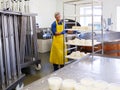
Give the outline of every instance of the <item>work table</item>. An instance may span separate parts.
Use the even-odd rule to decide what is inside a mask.
[[[107,31],[105,32],[104,32],[103,36],[103,40],[105,43],[113,43],[119,41],[120,41],[120,32]],[[101,35],[100,34],[96,34],[95,38],[99,41],[103,41],[101,40]]]
[[[103,36],[103,40],[105,43],[109,42],[107,43],[112,42],[120,41],[120,32],[108,31],[104,31]],[[94,34],[94,39],[95,39],[100,42],[102,41],[102,38],[101,31],[95,31]],[[81,38],[86,39],[90,39],[91,38],[92,40],[92,34],[90,33],[83,33],[81,37]]]
[[[46,76],[43,78],[34,82],[31,84],[23,88],[25,89],[22,90],[49,90],[48,87],[47,79],[50,77],[51,77],[55,76],[60,77],[64,79],[73,79],[79,82],[82,78],[90,77],[96,80],[103,80],[108,82],[109,83],[119,83],[120,85],[120,59],[107,57],[99,56],[94,56],[94,58],[90,57],[83,58],[80,60],[73,62],[75,63],[70,64],[59,70],[55,72],[50,75]]]

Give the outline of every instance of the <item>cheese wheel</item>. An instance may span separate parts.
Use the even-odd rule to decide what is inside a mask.
[[[106,89],[108,85],[108,83],[104,81],[97,81],[94,83],[94,87],[104,89]]]
[[[76,81],[71,79],[67,79],[63,81],[62,86],[62,90],[74,90],[74,87],[76,83]]]
[[[82,85],[89,86],[93,86],[95,82],[96,81],[91,78],[85,78],[80,81],[80,82]]]
[[[49,89],[52,90],[59,90],[61,86],[62,82],[62,79],[59,77],[52,77],[48,79]]]
[[[107,89],[108,90],[120,90],[120,85],[116,84],[110,84]]]
[[[74,88],[74,90],[89,90],[91,89],[87,89],[89,88],[85,86],[80,84],[81,83],[77,83]]]
[[[75,57],[76,56],[76,52],[72,52],[70,55],[70,56]]]

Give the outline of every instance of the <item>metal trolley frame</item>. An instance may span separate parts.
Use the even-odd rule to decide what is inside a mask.
[[[18,84],[20,86],[23,81],[25,75],[22,74],[21,71],[22,68],[35,64],[37,65],[40,64],[40,60],[38,56],[37,49],[37,39],[35,18],[36,14],[24,14],[19,12],[1,11],[0,12],[0,90],[10,90],[15,89]],[[26,32],[31,31],[28,33]],[[25,58],[28,57],[27,59]]]
[[[85,5],[87,5],[91,7],[92,14],[88,15],[88,16],[92,17],[91,24],[92,22],[92,30],[88,32],[91,32],[92,34],[91,33],[92,37],[92,58],[94,55],[95,54],[98,52],[101,52],[102,55],[104,53],[103,46],[104,48],[104,44],[102,43],[104,43],[103,38],[103,5],[102,1],[96,0],[69,0],[71,1],[67,1],[63,2],[63,12],[64,24],[65,26],[66,22],[65,19],[69,19],[69,17],[72,18],[74,18],[75,22],[76,23],[74,23],[76,27],[78,20],[77,22],[77,18],[81,19],[79,18],[83,16],[81,15],[80,14],[77,9],[78,9],[78,7]],[[94,6],[96,6],[97,5],[101,6],[101,10],[102,14],[100,15],[101,19],[101,49],[96,51],[95,50],[95,46],[97,45],[94,45],[94,15],[95,17],[94,12]],[[68,10],[69,11],[67,8],[66,10],[66,5],[71,5],[71,7],[72,7],[74,11],[74,15],[66,15],[65,11],[66,12]],[[65,41],[64,45],[66,43],[67,39],[65,38],[72,36],[70,37],[77,36],[76,34],[74,35],[64,35],[64,43]],[[64,54],[65,56],[67,55],[65,55],[66,51],[76,49],[77,51],[77,45],[75,45],[74,49],[73,47],[68,49],[65,49]],[[80,33],[87,33],[87,31],[80,31]],[[72,21],[71,23],[73,23]],[[82,47],[81,45],[80,47]],[[86,47],[85,45],[84,47]],[[63,57],[65,58],[67,57]]]

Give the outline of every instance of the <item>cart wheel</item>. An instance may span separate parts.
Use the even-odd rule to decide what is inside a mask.
[[[39,65],[35,65],[35,69],[37,70],[41,70],[41,64],[37,64]]]
[[[21,84],[19,84],[17,85],[15,90],[23,90],[24,84],[19,85]]]

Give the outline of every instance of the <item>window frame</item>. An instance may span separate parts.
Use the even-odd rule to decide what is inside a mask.
[[[84,7],[80,7],[80,18],[80,22],[82,26],[87,26],[85,25],[89,26],[91,24],[92,25],[92,7],[91,6],[82,6]],[[98,23],[98,27],[100,24],[100,30],[101,28],[101,21],[102,11],[102,7],[100,6],[94,6],[94,9],[93,9],[95,13],[96,10],[100,10],[100,13],[96,15],[94,14],[93,13],[94,17],[93,18],[95,18],[95,17],[100,19],[98,21],[94,21],[94,24],[97,25]],[[87,18],[91,18],[91,22],[90,20],[91,23],[86,24],[87,20],[86,21]],[[85,18],[83,20],[83,23],[81,22],[81,18]],[[87,14],[88,10],[89,12],[91,9],[91,13]],[[82,9],[84,11],[81,12]],[[97,19],[93,19],[95,20]]]

